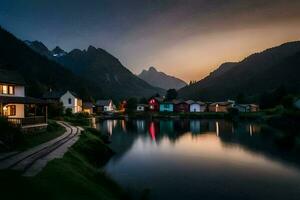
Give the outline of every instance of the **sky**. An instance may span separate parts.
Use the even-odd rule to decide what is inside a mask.
[[[239,61],[251,54],[290,41],[300,40],[300,0],[294,0],[152,0],[0,0],[0,25],[22,40],[37,40],[42,42],[51,49],[58,45],[67,51],[77,48],[85,49],[90,45],[106,50],[115,56],[129,69],[136,74],[153,65],[160,71],[179,77],[186,81],[199,80],[207,75],[221,64],[225,62]]]

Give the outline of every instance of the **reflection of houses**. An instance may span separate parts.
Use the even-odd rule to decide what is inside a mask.
[[[200,120],[190,120],[190,129],[191,133],[196,134],[200,133],[201,131],[201,124]]]
[[[161,102],[159,105],[159,111],[162,112],[173,112],[174,110],[174,106],[172,102]]]
[[[106,112],[110,112],[114,111],[114,105],[112,100],[98,100],[96,103],[96,113]]]
[[[228,112],[229,109],[233,107],[234,103],[229,101],[225,101],[227,102],[217,102],[209,104],[208,108],[209,112]]]
[[[160,102],[164,101],[163,100],[163,98],[157,97],[153,97],[155,98],[151,98],[148,103],[149,105],[149,110],[151,111],[158,112],[160,108],[160,104],[159,106]]]
[[[137,107],[137,111],[139,112],[143,112],[147,110],[148,106],[149,105],[143,104],[138,104]]]
[[[205,112],[206,110],[206,104],[204,102],[198,101],[189,100],[185,102],[188,104],[189,104],[189,112]]]
[[[10,71],[0,70],[0,116],[7,117],[8,121],[14,124],[23,128],[42,127],[47,127],[47,106],[45,101],[38,99],[30,97],[25,97],[25,83],[23,79],[19,75],[15,73]]]
[[[174,105],[174,111],[177,112],[189,112],[189,104],[187,103],[188,102],[175,100],[173,101]]]
[[[142,133],[146,131],[145,128],[146,128],[145,125],[146,124],[145,120],[136,120],[137,131],[139,132],[143,132]]]
[[[90,114],[93,114],[94,112],[95,105],[91,102],[84,102],[83,105],[83,112]]]
[[[82,101],[76,93],[70,91],[62,92],[53,91],[51,90],[43,95],[43,99],[47,100],[49,103],[54,102],[62,102],[64,109],[71,109],[73,114],[74,113],[82,112]]]

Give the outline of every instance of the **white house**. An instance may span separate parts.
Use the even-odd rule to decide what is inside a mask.
[[[97,113],[106,112],[113,112],[115,109],[115,105],[114,105],[112,100],[97,100],[96,103],[96,111]]]
[[[73,114],[74,113],[82,112],[82,101],[75,93],[68,91],[67,92],[63,94],[60,98],[61,103],[62,102],[65,109],[71,109]]]
[[[185,102],[189,104],[189,111],[192,112],[205,112],[206,108],[206,104],[205,103],[200,101],[195,101],[189,100]]]
[[[50,102],[60,102],[62,103],[65,110],[67,109],[71,109],[73,114],[74,113],[82,112],[82,101],[76,93],[70,91],[62,92],[58,92],[50,90],[50,91],[44,94],[43,97],[45,99],[49,101]]]
[[[149,105],[143,104],[138,104],[137,106],[137,110],[138,112],[142,112],[145,111],[148,106]]]
[[[25,83],[23,79],[20,75],[15,72],[3,70],[0,70],[0,116],[7,117],[8,121],[12,122],[17,125],[23,127],[35,124],[41,124],[46,125],[47,121],[47,109],[46,102],[42,100],[30,97],[25,97]]]

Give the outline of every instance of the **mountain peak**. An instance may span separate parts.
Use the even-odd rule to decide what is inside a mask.
[[[147,71],[152,72],[157,72],[156,68],[152,66],[148,68],[150,69]]]
[[[157,71],[157,70],[155,67],[151,66],[148,70],[144,70],[138,75],[139,77],[140,78],[152,85],[158,87],[165,89],[179,89],[187,85],[183,80],[177,78],[166,74],[162,72]]]
[[[93,51],[97,51],[97,48],[91,45],[90,45],[87,50],[89,52]]]
[[[58,46],[56,46],[52,51],[52,55],[56,57],[58,57],[66,55],[66,52],[63,50]]]

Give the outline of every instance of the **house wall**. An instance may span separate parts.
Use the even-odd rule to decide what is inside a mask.
[[[176,104],[174,109],[176,113],[177,112],[189,112],[190,111],[189,106],[187,103],[178,103],[180,104]]]
[[[149,102],[149,110],[152,111],[159,111],[160,110],[160,106],[157,100],[155,99],[150,99]]]
[[[15,105],[16,107],[16,115],[14,116],[8,116],[8,118],[24,118],[25,116],[24,112],[25,114],[24,104],[8,104],[7,106],[11,105]]]
[[[201,106],[198,104],[191,104],[190,107],[190,112],[201,112]]]
[[[73,96],[69,91],[67,92],[63,95],[62,96],[60,99],[61,103],[62,102],[65,109],[65,110],[69,108],[72,109],[72,113],[77,113],[82,111],[82,100],[78,99],[74,96]],[[69,103],[69,99],[71,99],[71,103]]]
[[[173,112],[174,111],[174,107],[173,104],[160,104],[159,111],[162,112]]]
[[[137,111],[144,111],[145,110],[144,106],[137,106]]]
[[[23,86],[14,85],[15,94],[14,95],[10,95],[0,94],[0,96],[12,96],[21,97],[25,97],[25,87]],[[9,84],[8,84],[0,83],[2,85],[11,85]]]
[[[91,108],[86,108],[82,110],[84,111],[83,112],[90,114],[93,114],[93,109]]]
[[[25,87],[23,86],[15,86],[15,95],[13,96],[24,97],[25,97]]]

